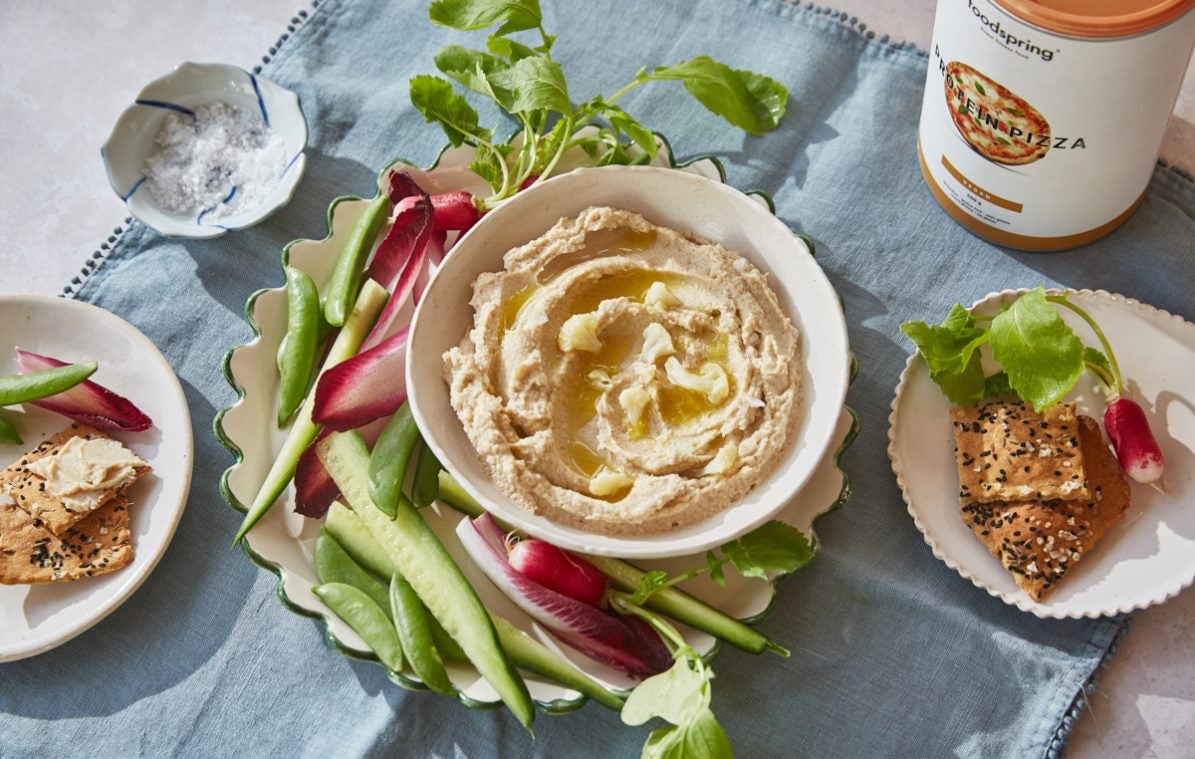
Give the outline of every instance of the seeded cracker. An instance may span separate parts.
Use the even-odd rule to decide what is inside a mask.
[[[971,504],[963,507],[962,514],[968,525],[1013,576],[1018,585],[1035,600],[1040,600],[1096,543],[1124,515],[1130,504],[1130,488],[1117,460],[1105,443],[1096,420],[1080,415],[1080,438],[1093,494],[1091,499],[1016,502],[991,504]]]
[[[131,563],[134,556],[129,527],[128,500],[122,495],[117,495],[58,537],[45,530],[41,523],[23,510],[0,497],[0,584],[35,584],[68,581],[115,571]]]
[[[89,517],[93,511],[73,511],[65,507],[59,499],[45,489],[45,480],[40,476],[27,470],[28,464],[55,453],[70,439],[77,436],[87,439],[110,438],[105,432],[86,425],[76,423],[48,438],[35,448],[0,472],[0,494],[7,494],[34,519],[40,520],[45,529],[56,535],[61,535],[72,526]],[[117,494],[118,488],[112,488],[100,502],[100,507]],[[139,468],[136,473],[138,478],[148,472],[148,468]],[[120,489],[126,489],[134,483],[130,482]]]
[[[1017,500],[1085,499],[1090,497],[1074,404],[1061,403],[1039,413],[1024,403],[995,402],[967,408],[950,409],[956,444],[955,452],[960,482],[960,503],[988,503]]]

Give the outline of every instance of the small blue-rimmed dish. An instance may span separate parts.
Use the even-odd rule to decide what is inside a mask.
[[[304,171],[307,125],[296,94],[270,81],[231,65],[184,62],[166,75],[148,84],[117,120],[101,151],[109,183],[135,218],[169,236],[199,238],[217,237],[230,230],[249,227],[263,220],[288,203]],[[146,188],[146,159],[155,148],[155,139],[168,115],[175,113],[194,115],[193,109],[219,101],[250,113],[259,113],[265,124],[282,138],[289,160],[281,179],[261,202],[229,214],[213,213],[213,208],[198,209],[186,215],[165,210]],[[235,194],[236,187],[223,201],[228,203]]]

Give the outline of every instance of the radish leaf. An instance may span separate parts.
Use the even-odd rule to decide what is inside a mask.
[[[439,123],[453,148],[459,146],[467,140],[489,139],[491,132],[479,126],[479,118],[477,113],[462,96],[456,93],[449,82],[438,77],[418,74],[410,79],[409,94],[412,103],[420,112],[428,123]]]
[[[768,578],[768,573],[790,573],[802,567],[811,560],[814,552],[806,537],[794,527],[779,521],[770,521],[738,539],[726,544],[722,549],[723,553],[745,577]]]
[[[1083,345],[1055,308],[1046,301],[1044,292],[1040,287],[1023,295],[1007,309],[993,318],[989,337],[993,358],[1002,365],[1009,378],[1010,385],[1022,399],[1032,404],[1035,410],[1040,411],[1058,402],[1076,383],[1083,370]]]
[[[517,31],[535,29],[542,23],[542,16],[537,0],[438,0],[429,7],[429,17],[435,23],[462,31],[469,31],[484,28],[497,23],[502,24],[497,33],[505,35]]]
[[[703,55],[675,65],[658,67],[649,73],[641,71],[635,81],[680,80],[687,91],[711,111],[746,131],[757,135],[776,127],[785,112],[787,103],[787,88],[768,77],[746,70],[737,70]]]

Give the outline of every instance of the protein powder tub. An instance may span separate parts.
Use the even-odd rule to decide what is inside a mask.
[[[1195,43],[1195,0],[939,0],[919,132],[920,165],[929,187],[943,208],[969,231],[1002,245],[1031,250],[1058,250],[1090,243],[1123,223],[1142,200]]]

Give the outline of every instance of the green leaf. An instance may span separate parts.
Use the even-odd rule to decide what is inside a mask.
[[[1040,287],[1023,295],[1007,309],[993,318],[989,338],[994,359],[999,362],[1008,376],[1010,385],[1021,398],[1040,411],[1056,403],[1073,388],[1084,368],[1084,351],[1082,343],[1055,308],[1045,300],[1044,291]]]
[[[704,759],[730,759],[733,755],[729,740],[710,709],[706,708],[683,726],[657,729],[650,734],[641,754],[641,759],[690,759],[697,757]]]
[[[503,35],[518,31],[538,28],[542,22],[542,14],[537,0],[435,0],[429,8],[429,18],[435,23],[462,31],[481,29],[496,24],[500,24],[497,34]]]
[[[723,546],[722,550],[743,576],[767,579],[770,573],[786,573],[794,571],[805,565],[813,557],[813,549],[804,535],[794,527],[779,521],[771,521]]]
[[[707,679],[690,662],[688,657],[682,656],[666,671],[646,679],[637,686],[628,697],[621,712],[621,720],[628,725],[640,725],[655,717],[660,717],[675,725],[683,725],[709,707],[710,697]]]
[[[572,107],[563,73],[558,63],[544,58],[522,58],[505,70],[496,72],[489,78],[492,83],[513,93],[512,102],[505,108],[514,114],[546,110],[567,114],[572,112]]]
[[[725,586],[726,582],[725,575],[723,567],[725,562],[721,559],[718,556],[714,551],[710,550],[706,555],[707,564],[711,580],[720,586]]]
[[[668,574],[661,570],[654,570],[646,573],[641,580],[632,597],[632,602],[638,605],[642,605],[652,594],[666,583],[668,579]]]
[[[419,75],[410,79],[410,100],[429,123],[434,122],[440,124],[452,146],[457,147],[467,140],[478,138],[485,140],[490,139],[490,132],[478,126],[478,114],[463,97],[454,90],[450,82],[435,76]]]
[[[984,386],[984,393],[985,397],[1015,396],[1006,373],[1002,371],[985,378]]]
[[[1008,113],[1018,117],[1024,117],[1024,114],[1019,109],[1008,107],[1006,109]]]
[[[769,77],[746,70],[735,70],[706,56],[699,56],[672,66],[657,67],[649,73],[641,72],[636,79],[645,81],[656,80],[680,80],[685,89],[708,109],[733,124],[753,134],[760,134],[776,127],[786,108],[788,93],[787,88]]]
[[[494,35],[487,38],[487,49],[493,54],[507,59],[513,63],[524,58],[535,57],[539,54],[528,46],[506,37]]]
[[[930,371],[931,378],[954,404],[966,406],[978,402],[984,398],[984,373],[978,348],[987,338],[987,331],[977,326],[968,311],[956,303],[941,326],[929,325],[923,322],[905,322],[900,328],[917,346]]]
[[[929,325],[923,322],[906,322],[900,326],[901,331],[915,343],[933,375],[948,375],[961,374],[967,371],[980,346],[987,339],[987,330],[977,325],[969,312],[956,303],[940,326]]]
[[[508,108],[513,96],[510,91],[494,85],[492,79],[495,74],[506,71],[510,66],[498,57],[457,45],[450,45],[442,48],[435,54],[435,64],[442,73],[471,90],[487,96],[504,108]]]
[[[974,83],[975,86],[980,95],[986,96],[986,90],[980,82],[976,80]]]
[[[656,155],[658,148],[654,134],[637,120],[615,105],[603,104],[606,116],[612,128],[626,135],[647,154],[652,157]]]
[[[469,164],[469,169],[491,185],[496,191],[500,189],[502,184],[502,173],[499,155],[493,151],[488,150],[483,153],[479,153],[477,158]]]
[[[1109,360],[1105,354],[1099,350],[1095,348],[1084,346],[1083,358],[1084,364],[1093,371],[1099,381],[1109,389],[1114,382],[1114,374]]]
[[[1011,145],[1011,142],[1003,137],[997,136],[996,138],[999,143],[1008,146],[1006,145]]]

